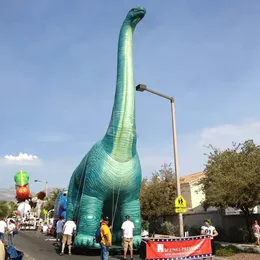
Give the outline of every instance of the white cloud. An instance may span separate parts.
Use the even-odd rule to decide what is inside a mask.
[[[209,143],[220,148],[225,148],[230,147],[232,141],[237,142],[235,143],[243,142],[246,140],[250,139],[254,139],[255,142],[259,143],[260,141],[260,122],[247,122],[249,123],[244,123],[236,125],[232,124],[230,124],[222,125],[211,128],[207,128],[202,131],[200,135],[200,140],[201,144],[204,143],[204,145]]]
[[[209,151],[207,147],[210,144],[217,148],[224,149],[232,146],[232,142],[240,143],[252,138],[256,144],[260,144],[260,121],[252,121],[250,122],[243,122],[240,124],[231,124],[219,125],[214,127],[201,129],[200,131],[184,135],[179,134],[177,137],[178,139],[178,148],[179,160],[180,176],[205,170],[203,169],[207,159],[206,155]],[[143,176],[151,175],[150,173],[159,168],[164,163],[168,163],[173,162],[173,152],[171,140],[168,140],[168,143],[161,143],[159,147],[154,147],[150,150],[146,149],[140,152],[140,159],[143,171]]]
[[[185,175],[194,172],[200,171],[204,169],[204,164],[206,163],[207,157],[204,155],[209,152],[208,148],[206,147],[210,144],[217,148],[224,149],[232,146],[232,142],[241,143],[249,139],[253,139],[255,143],[260,144],[260,122],[257,121],[253,122],[243,122],[240,124],[229,124],[221,125],[209,128],[202,129],[199,133],[191,135],[185,142],[184,138],[180,136],[180,150],[180,168],[183,170],[181,175]]]
[[[5,154],[4,159],[12,161],[30,161],[38,159],[39,158],[35,155],[30,155],[26,153],[19,153],[19,155],[17,156],[10,155],[6,155]]]
[[[19,153],[19,155],[18,156],[10,155],[5,155],[4,157],[0,158],[0,167],[3,168],[4,166],[8,166],[9,167],[13,165],[19,166],[38,166],[42,165],[42,163],[40,159],[36,155],[32,155],[25,153]]]

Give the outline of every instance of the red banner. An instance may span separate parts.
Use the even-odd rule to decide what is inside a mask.
[[[211,240],[209,236],[196,236],[194,237],[177,238],[171,239],[156,239],[150,240],[146,242],[146,259],[197,259],[205,257],[209,257],[212,256]]]

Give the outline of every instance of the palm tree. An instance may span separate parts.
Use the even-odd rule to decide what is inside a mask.
[[[49,196],[44,199],[43,208],[47,210],[48,211],[52,209],[54,209],[55,203],[56,200],[59,194],[62,190],[63,189],[57,188],[53,190],[49,195]]]

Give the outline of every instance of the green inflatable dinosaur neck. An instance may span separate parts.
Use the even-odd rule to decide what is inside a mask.
[[[99,226],[99,222],[103,214],[110,217],[113,225],[113,243],[121,243],[121,225],[126,215],[130,215],[135,227],[133,242],[135,248],[139,246],[141,238],[141,224],[140,203],[139,199],[142,175],[140,163],[136,148],[135,109],[135,94],[133,70],[132,43],[133,33],[135,28],[138,23],[145,15],[146,11],[142,8],[133,8],[127,15],[121,27],[119,38],[118,49],[117,80],[114,104],[110,123],[107,131],[103,139],[95,144],[83,159],[73,173],[70,182],[68,194],[67,220],[76,220],[78,232],[74,242],[76,246],[93,247],[100,247],[93,240],[93,235]]]
[[[124,162],[134,157],[136,150],[136,139],[135,116],[135,90],[134,85],[133,62],[132,48],[133,40],[133,33],[137,23],[145,16],[145,10],[141,8],[137,8],[130,11],[124,21],[121,27],[118,44],[117,79],[116,90],[112,114],[109,126],[106,134],[103,140],[104,147],[107,153],[109,153],[115,160]]]

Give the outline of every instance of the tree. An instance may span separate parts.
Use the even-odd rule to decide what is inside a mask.
[[[55,203],[56,200],[59,194],[62,190],[62,189],[57,188],[55,189],[50,193],[48,197],[45,197],[43,205],[42,205],[44,209],[46,209],[48,211],[52,209],[54,209]]]
[[[7,202],[7,204],[9,209],[8,212],[8,217],[12,217],[17,209],[17,205],[18,207],[17,203],[13,202],[14,201],[11,201]]]
[[[253,140],[248,140],[241,144],[235,144],[234,142],[231,149],[222,150],[215,148],[211,145],[209,146],[212,150],[208,156],[208,160],[204,171],[205,173],[205,178],[198,183],[202,185],[202,189],[205,195],[206,199],[204,202],[206,205],[224,208],[231,207],[240,209],[243,213],[250,237],[251,237],[251,224],[248,217],[252,214],[252,209],[260,203],[260,184],[259,180],[260,176],[260,146],[254,144]]]
[[[142,180],[142,184],[140,196],[142,218],[145,220],[153,220],[160,216],[165,217],[165,216],[174,214],[174,202],[176,194],[176,176],[172,168],[171,169],[171,164],[164,164],[159,171],[152,173],[152,177],[149,182],[147,178]]]
[[[0,201],[0,218],[5,218],[7,217],[9,212],[9,208],[7,202],[5,201]]]
[[[0,201],[0,218],[12,217],[13,216],[15,211],[17,207],[17,204],[15,202],[11,201]]]

